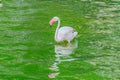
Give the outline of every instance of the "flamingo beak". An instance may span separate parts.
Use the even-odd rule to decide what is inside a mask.
[[[52,19],[52,21],[51,19],[49,23],[50,25],[51,28],[53,23],[54,23],[54,19]]]
[[[52,27],[52,25],[49,26]]]

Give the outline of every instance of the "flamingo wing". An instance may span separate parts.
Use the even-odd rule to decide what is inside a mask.
[[[62,39],[60,40],[65,40],[70,41],[77,35],[77,31],[76,33],[73,28],[65,26],[63,28],[62,26],[59,30],[59,35],[58,36]]]

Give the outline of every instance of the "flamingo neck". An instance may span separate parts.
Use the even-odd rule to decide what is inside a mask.
[[[60,25],[60,19],[58,19],[58,23],[55,33],[55,40],[58,41],[58,32]]]

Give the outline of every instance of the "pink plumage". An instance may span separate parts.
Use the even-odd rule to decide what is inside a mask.
[[[60,18],[58,17],[54,17],[50,20],[49,24],[52,26],[53,23],[57,21],[58,21],[58,23],[55,33],[55,41],[60,42],[66,40],[70,43],[70,41],[79,33],[75,31],[72,27],[66,26],[60,27]]]

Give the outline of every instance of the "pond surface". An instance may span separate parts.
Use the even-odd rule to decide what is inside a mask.
[[[3,5],[0,9],[0,79],[3,80],[50,80],[51,77],[54,80],[120,80],[120,62],[119,64],[120,58],[120,0],[103,0],[99,1],[95,0],[67,0],[63,1],[55,0],[2,0]],[[57,24],[56,22],[51,29],[49,26],[49,20],[55,16],[59,16],[61,19],[61,26],[67,25],[73,27],[78,33],[77,37],[69,45],[67,42],[57,43],[54,40],[54,35]]]

